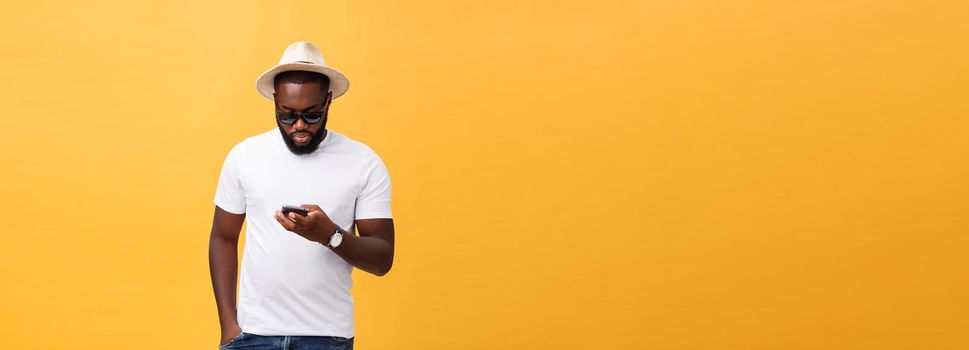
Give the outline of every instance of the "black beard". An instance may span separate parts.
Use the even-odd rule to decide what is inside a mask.
[[[325,117],[321,122],[322,124],[317,132],[312,134],[310,140],[306,145],[300,146],[296,144],[291,135],[286,134],[281,123],[277,120],[278,128],[287,147],[294,155],[304,155],[313,153],[317,149],[319,144],[323,141],[326,130],[325,125],[326,127],[327,118]]]

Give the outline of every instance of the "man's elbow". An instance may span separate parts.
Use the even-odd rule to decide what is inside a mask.
[[[392,261],[391,263],[386,265],[386,266],[379,268],[374,272],[374,275],[381,277],[385,275],[390,271],[392,266]]]

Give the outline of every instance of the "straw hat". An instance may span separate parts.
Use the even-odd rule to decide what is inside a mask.
[[[287,46],[278,64],[261,74],[257,80],[256,87],[260,94],[269,99],[273,100],[274,86],[274,79],[277,74],[288,71],[307,71],[320,73],[326,75],[330,81],[329,89],[333,94],[334,99],[344,94],[349,89],[349,81],[344,74],[326,65],[318,47],[309,42],[300,41]]]

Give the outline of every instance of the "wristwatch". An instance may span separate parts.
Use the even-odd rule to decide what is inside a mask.
[[[342,241],[342,234],[338,226],[335,233],[331,235],[330,239],[326,246],[332,249],[334,249],[340,245]]]

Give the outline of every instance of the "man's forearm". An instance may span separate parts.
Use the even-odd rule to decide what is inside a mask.
[[[346,261],[355,267],[378,276],[382,276],[390,270],[393,259],[393,247],[391,243],[379,238],[373,237],[357,236],[340,228],[340,230],[343,234],[343,238],[341,244],[333,250]]]
[[[211,278],[216,301],[221,328],[233,327],[237,324],[236,313],[236,287],[238,259],[238,242],[230,241],[214,235],[210,236],[209,257],[209,261]]]

